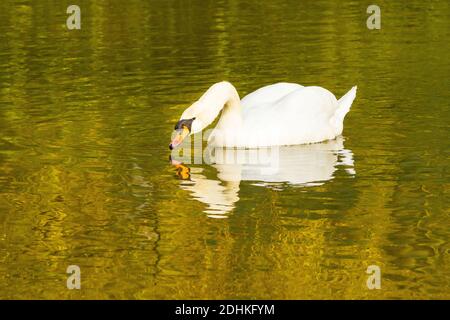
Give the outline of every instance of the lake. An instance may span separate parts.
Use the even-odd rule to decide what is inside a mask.
[[[368,3],[357,1],[253,1],[233,0],[76,1],[81,10],[81,30],[68,30],[66,24],[68,3],[61,1],[0,1],[0,299],[450,299],[449,217],[450,213],[450,94],[449,87],[450,65],[450,5],[448,1],[376,1],[381,10],[381,29],[369,30],[366,24]],[[339,98],[357,84],[358,94],[345,120],[343,136],[325,143],[280,148],[278,172],[270,176],[250,164],[201,163],[176,167],[169,162],[171,133],[182,112],[214,82],[228,80],[236,87],[241,97],[263,86],[278,82],[289,82],[326,87]],[[68,265],[81,267],[81,290],[67,290]],[[381,289],[369,290],[366,284],[371,264],[381,269]]]

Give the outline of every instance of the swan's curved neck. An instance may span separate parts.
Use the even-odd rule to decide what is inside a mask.
[[[242,124],[242,120],[240,100],[238,93],[234,86],[228,82],[219,82],[210,87],[200,99],[198,102],[205,106],[204,113],[205,113],[203,121],[205,127],[214,121],[214,120],[223,109],[222,114],[216,128],[225,129],[238,129]]]

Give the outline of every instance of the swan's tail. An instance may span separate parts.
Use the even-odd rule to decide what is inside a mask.
[[[337,129],[337,133],[338,135],[342,133],[343,127],[343,121],[346,115],[349,111],[352,104],[356,96],[357,86],[354,86],[342,97],[338,100],[338,104],[339,106],[336,111],[334,117],[335,125]]]

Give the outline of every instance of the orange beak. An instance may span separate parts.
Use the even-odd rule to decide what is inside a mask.
[[[189,135],[189,129],[185,126],[181,129],[176,130],[176,132],[175,136],[169,146],[169,147],[171,150],[175,148],[180,145],[185,138]]]

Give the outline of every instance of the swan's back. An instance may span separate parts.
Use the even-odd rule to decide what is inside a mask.
[[[243,111],[245,111],[258,106],[266,104],[271,104],[291,93],[296,90],[303,88],[301,85],[292,83],[285,83],[283,82],[265,86],[247,95],[241,99],[241,106],[243,107]]]

